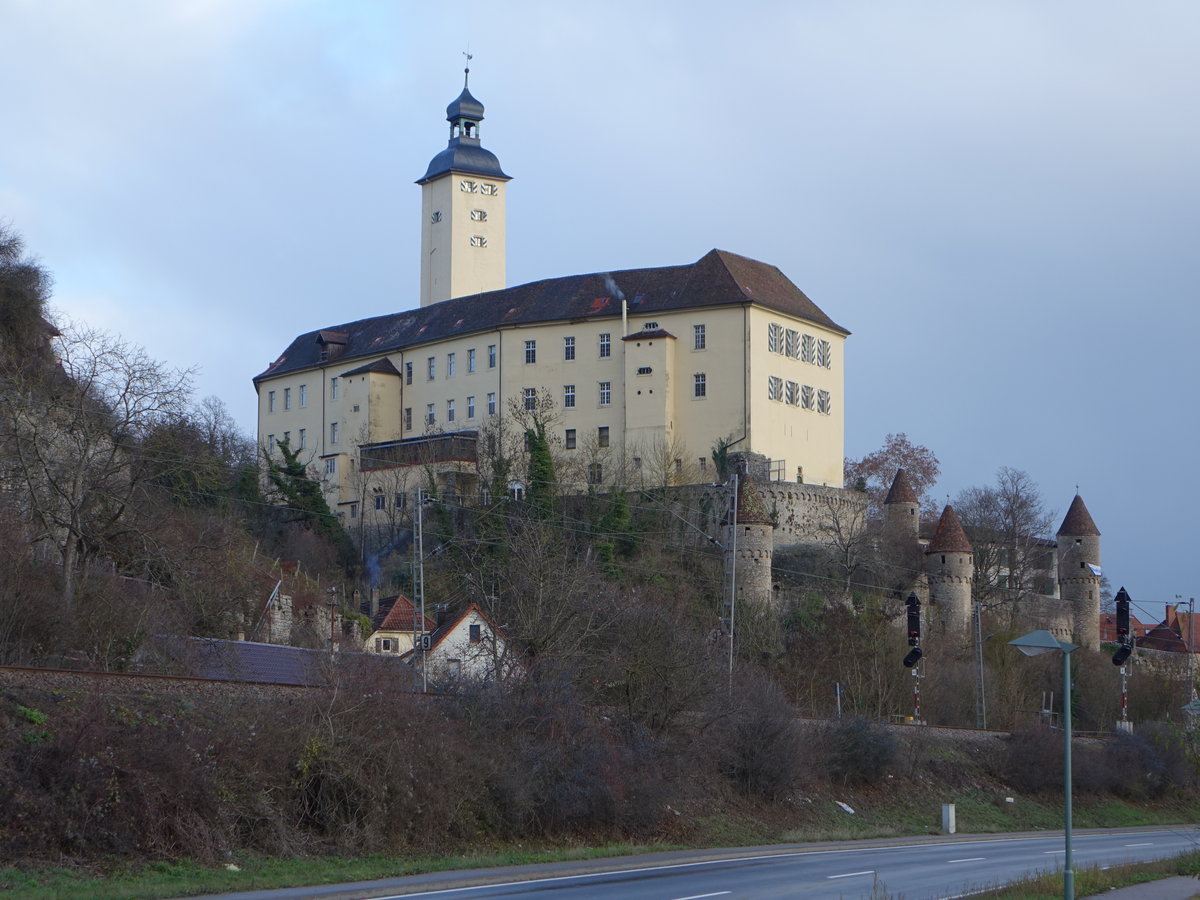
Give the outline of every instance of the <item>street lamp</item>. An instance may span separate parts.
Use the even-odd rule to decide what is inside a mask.
[[[1029,657],[1058,650],[1062,652],[1063,666],[1063,693],[1064,775],[1064,825],[1065,853],[1063,883],[1063,900],[1074,900],[1074,879],[1072,853],[1072,772],[1071,753],[1070,652],[1079,649],[1077,645],[1059,640],[1048,630],[1038,630],[1008,642]]]

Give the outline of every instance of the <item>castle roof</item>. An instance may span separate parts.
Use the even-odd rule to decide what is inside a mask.
[[[1080,536],[1099,536],[1100,534],[1080,495],[1076,494],[1060,527],[1057,532],[1058,535]]]
[[[972,548],[959,518],[951,505],[947,505],[943,510],[927,552],[959,552],[968,553],[972,552]]]
[[[884,504],[903,503],[910,503],[915,504],[919,502],[904,469],[898,468]]]
[[[430,342],[506,327],[558,321],[619,318],[623,293],[631,316],[687,309],[755,304],[787,314],[844,335],[850,332],[834,322],[776,267],[722,250],[712,250],[693,264],[570,276],[533,282],[510,288],[447,300],[416,309],[355,321],[300,335],[255,381],[321,365],[320,335],[345,335],[346,348],[339,358],[350,359],[401,351]]]
[[[737,524],[774,524],[767,510],[764,501],[748,475],[741,475],[738,480]]]

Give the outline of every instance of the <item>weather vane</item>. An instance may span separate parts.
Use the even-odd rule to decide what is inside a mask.
[[[464,69],[464,87],[466,87],[469,79],[469,65],[474,56],[468,50],[462,51],[466,59],[466,65]]]

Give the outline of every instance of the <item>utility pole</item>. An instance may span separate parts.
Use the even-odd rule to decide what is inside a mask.
[[[428,679],[426,663],[426,652],[424,628],[425,620],[424,561],[423,544],[423,510],[426,500],[423,489],[416,488],[416,538],[415,542],[416,558],[416,579],[414,585],[419,605],[419,617],[414,620],[414,648],[419,654],[422,677],[423,691],[428,692]]]
[[[980,730],[987,730],[986,708],[985,673],[983,656],[982,617],[982,610],[981,605],[978,601],[973,604],[973,617],[976,665],[976,728]]]

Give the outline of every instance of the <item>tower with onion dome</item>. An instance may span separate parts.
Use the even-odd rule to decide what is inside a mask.
[[[466,68],[462,93],[447,107],[446,118],[450,125],[449,145],[432,159],[424,176],[416,182],[422,186],[422,220],[420,305],[424,307],[448,299],[506,288],[506,191],[510,177],[503,172],[496,156],[480,144],[480,124],[484,117],[484,106],[468,91],[469,72]]]

